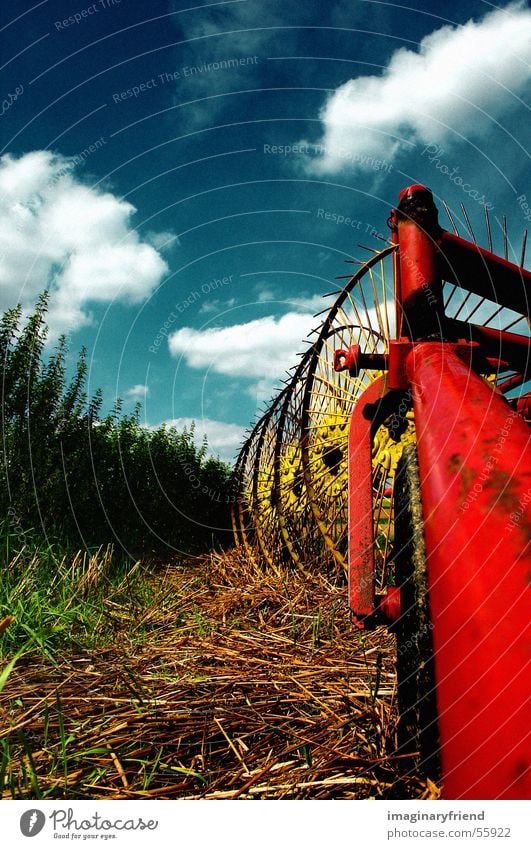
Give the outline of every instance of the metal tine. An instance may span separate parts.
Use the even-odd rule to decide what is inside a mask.
[[[386,242],[388,244],[393,244],[389,239],[382,234],[378,233],[372,234],[371,232],[372,237],[378,240]],[[377,249],[363,245],[358,242],[358,246],[370,250],[374,252],[378,252],[382,249]]]
[[[372,252],[370,253],[375,253],[375,254],[380,252],[378,249],[364,245],[360,243],[358,243],[358,248],[360,248]]]
[[[327,293],[322,296],[323,298],[328,297],[340,295],[343,290],[337,290],[332,292]]]
[[[491,231],[489,213],[488,209],[485,205],[485,217],[486,229],[488,241],[488,247],[490,252],[493,252],[493,247]]]
[[[503,215],[502,218],[503,240],[504,244],[504,256],[507,261],[508,259],[508,250],[507,227],[507,222],[506,215]]]
[[[527,229],[525,229],[523,233],[522,245],[520,261],[520,267],[522,268],[524,267],[525,259],[526,248],[527,236]]]
[[[477,241],[469,219],[466,209],[463,203],[460,203],[461,210],[465,219],[466,225],[469,232],[475,245],[477,245]]]
[[[349,260],[345,260],[343,261],[349,264],[353,264],[364,265],[365,263],[365,261],[360,260],[356,259],[353,259]]]
[[[442,202],[455,234],[455,235],[459,235],[459,232],[451,212],[449,207],[445,200],[442,201]]]

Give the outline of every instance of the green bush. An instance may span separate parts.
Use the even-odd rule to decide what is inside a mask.
[[[119,402],[106,417],[101,412],[103,400],[100,390],[89,400],[85,391],[87,367],[85,350],[80,352],[74,376],[67,381],[66,368],[67,341],[62,336],[52,354],[45,358],[47,293],[41,296],[32,315],[23,323],[21,306],[7,311],[0,320],[2,462],[0,466],[0,517],[9,524],[10,533],[22,538],[30,527],[42,540],[58,540],[72,548],[92,549],[110,541],[132,556],[167,554],[172,551],[198,553],[229,540],[230,467],[218,460],[208,458],[206,445],[196,447],[193,429],[178,433],[175,428],[161,427],[152,432],[139,424],[140,407],[131,415],[123,415]]]

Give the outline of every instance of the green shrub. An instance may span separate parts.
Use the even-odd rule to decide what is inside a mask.
[[[86,351],[80,353],[73,378],[66,380],[67,340],[62,336],[52,354],[45,358],[47,293],[41,296],[34,312],[23,325],[21,306],[7,311],[0,320],[2,460],[0,464],[0,516],[8,526],[7,539],[14,535],[23,543],[30,527],[41,540],[56,540],[74,550],[81,548],[91,550],[109,542],[136,557],[146,554],[166,555],[170,552],[199,553],[228,540],[230,467],[207,456],[206,446],[196,447],[193,428],[179,433],[173,428],[161,427],[152,432],[139,424],[140,407],[131,415],[123,415],[119,401],[107,416],[101,414],[103,399],[100,390],[89,400],[86,393]]]

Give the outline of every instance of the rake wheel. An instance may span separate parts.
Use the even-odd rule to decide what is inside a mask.
[[[277,496],[277,508],[280,530],[287,553],[295,566],[306,568],[315,564],[322,565],[326,556],[321,534],[315,524],[306,488],[303,471],[301,446],[302,438],[302,406],[312,349],[309,349],[295,370],[289,392],[285,395],[279,416],[274,462],[274,483]]]
[[[334,366],[335,349],[347,349],[353,345],[360,345],[367,353],[385,353],[392,330],[390,319],[390,307],[393,295],[388,285],[392,279],[390,261],[395,248],[391,246],[376,254],[353,275],[336,300],[320,329],[310,357],[307,380],[303,397],[301,458],[304,480],[314,520],[339,572],[345,572],[347,565],[348,535],[347,495],[348,485],[348,430],[353,407],[368,385],[378,376],[378,372],[361,371],[356,378],[345,372],[336,372]]]

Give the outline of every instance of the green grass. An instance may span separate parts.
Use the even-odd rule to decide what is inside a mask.
[[[0,659],[10,658],[8,665],[0,672],[0,692],[16,660],[24,653],[36,651],[54,664],[63,649],[100,647],[112,645],[125,615],[142,620],[128,634],[133,642],[141,641],[150,625],[140,617],[157,599],[149,568],[113,556],[112,546],[101,548],[97,552],[69,554],[50,545],[25,543],[17,550],[12,539],[4,539],[0,545],[0,623],[10,617],[14,619],[0,635]]]
[[[151,569],[114,556],[111,546],[89,553],[70,553],[56,546],[44,543],[28,532],[19,540],[0,526],[0,663],[0,694],[4,689],[10,676],[21,658],[31,661],[40,656],[57,668],[75,650],[97,649],[116,645],[117,640],[126,640],[128,647],[143,644],[152,627],[153,612],[175,609],[175,593],[153,581]],[[75,746],[75,735],[67,731],[61,698],[57,691],[54,707],[44,706],[42,738],[37,747],[49,756],[49,771],[56,779],[46,792],[41,789],[34,757],[35,740],[21,728],[0,739],[0,798],[8,794],[13,798],[42,798],[69,790],[69,774],[79,763],[108,752],[106,748],[90,748],[82,750]],[[154,762],[145,762],[144,788],[149,787],[154,775],[161,767],[162,749]],[[123,666],[128,687],[142,703],[141,687],[132,671]],[[208,630],[208,624],[195,608],[190,623],[200,634]],[[49,740],[49,711],[54,713],[56,733],[53,745]],[[107,768],[96,767],[89,779],[97,782],[103,779]],[[194,581],[183,581],[183,591],[189,591]],[[23,707],[22,700],[15,700],[14,704]]]

